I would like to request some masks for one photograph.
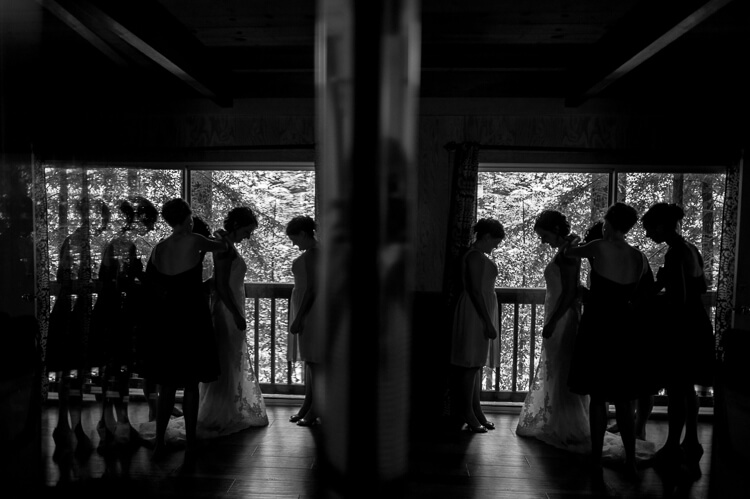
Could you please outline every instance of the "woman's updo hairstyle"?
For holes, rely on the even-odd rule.
[[[85,210],[89,209],[89,215],[98,215],[102,224],[98,227],[92,228],[95,235],[98,235],[107,230],[111,219],[111,212],[109,206],[102,199],[97,197],[93,199],[84,196],[76,200],[75,205],[76,210],[82,217]]]
[[[227,232],[231,232],[245,226],[251,225],[258,226],[258,221],[252,210],[248,207],[236,207],[229,211],[223,223],[223,227]]]
[[[625,234],[635,225],[638,220],[638,216],[637,212],[633,207],[621,202],[617,202],[610,206],[605,215],[604,218],[614,229]]]
[[[154,205],[147,198],[140,196],[135,196],[130,199],[130,201],[134,208],[135,214],[135,218],[151,231],[154,227],[158,218],[158,211]]]
[[[565,215],[558,211],[554,210],[543,210],[537,217],[533,228],[535,231],[539,229],[548,231],[556,234],[561,237],[567,236],[570,232],[570,225]]]
[[[162,216],[170,227],[174,227],[183,222],[185,218],[192,214],[192,210],[187,202],[181,198],[174,198],[164,203],[161,210]]]
[[[129,200],[124,199],[119,202],[119,206],[118,206],[120,213],[124,216],[125,223],[121,229],[124,232],[131,230],[135,219],[135,210],[133,206]]]
[[[286,234],[289,236],[299,234],[303,231],[307,233],[311,237],[313,237],[316,230],[316,223],[310,216],[294,216],[288,223],[286,227]]]
[[[645,228],[654,228],[658,225],[662,225],[666,230],[675,230],[679,221],[683,219],[685,214],[683,209],[677,204],[660,202],[653,205],[642,217],[642,223]]]
[[[473,229],[477,239],[481,238],[483,235],[488,234],[494,238],[504,239],[505,233],[503,226],[498,220],[487,218],[482,218],[475,223]]]

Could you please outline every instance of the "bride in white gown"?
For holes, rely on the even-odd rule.
[[[543,337],[540,357],[532,385],[523,405],[516,431],[516,435],[533,437],[556,447],[578,453],[590,453],[590,433],[588,413],[589,397],[573,393],[568,389],[567,380],[580,314],[579,306],[576,297],[580,268],[580,260],[563,258],[562,249],[568,242],[566,238],[570,229],[565,217],[557,211],[545,211],[538,217],[534,228],[543,242],[559,250],[544,270],[546,287]]]
[[[228,233],[225,238],[232,243],[228,252],[214,254],[214,274],[211,295],[211,309],[220,358],[220,377],[214,382],[200,385],[198,424],[198,436],[208,438],[230,434],[252,426],[267,426],[268,422],[264,400],[256,377],[250,364],[246,334],[244,281],[247,269],[245,262],[233,245],[251,236],[258,223],[250,208],[242,207],[230,210],[224,225]]]

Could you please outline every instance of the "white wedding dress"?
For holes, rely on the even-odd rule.
[[[211,294],[211,308],[220,359],[220,374],[217,380],[209,384],[201,383],[197,433],[199,437],[208,438],[226,435],[254,426],[267,426],[268,422],[264,400],[257,379],[250,363],[246,333],[237,328],[233,317],[218,295],[214,285]],[[231,265],[229,280],[230,289],[244,314],[245,295],[244,290],[244,281],[247,268],[243,258],[233,249],[234,256]]]
[[[543,339],[540,356],[532,386],[525,400],[516,429],[516,435],[533,437],[559,448],[578,453],[589,453],[591,444],[588,413],[589,397],[569,392],[567,381],[579,319],[579,310],[577,304],[567,310],[558,321],[550,338]],[[558,253],[545,268],[544,274],[546,286],[544,315],[546,325],[562,296],[562,286],[560,270],[557,260],[562,257]]]
[[[210,300],[212,317],[216,334],[220,365],[219,379],[211,383],[200,383],[199,388],[199,407],[197,429],[197,437],[204,439],[213,438],[232,434],[250,427],[268,426],[269,422],[262,393],[250,362],[246,332],[237,328],[233,317],[218,295],[214,282],[212,287]],[[245,296],[244,291],[244,280],[247,268],[243,258],[233,249],[234,256],[231,265],[229,277],[230,290],[234,295],[237,303],[242,304],[244,313]],[[170,419],[165,437],[167,444],[175,446],[185,445],[185,425],[183,416]],[[137,429],[142,439],[147,442],[155,440],[155,422],[138,424]]]

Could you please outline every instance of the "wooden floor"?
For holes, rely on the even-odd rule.
[[[238,434],[213,441],[204,448],[193,470],[187,471],[181,467],[184,451],[175,449],[165,460],[153,462],[150,450],[142,446],[105,457],[94,451],[86,458],[53,459],[54,445],[51,434],[57,422],[57,407],[44,408],[42,435],[43,474],[46,485],[41,495],[49,497],[88,497],[111,498],[124,497],[311,498],[320,496],[316,471],[316,442],[322,427],[302,428],[287,421],[297,408],[292,404],[268,405],[269,426],[247,430]],[[569,454],[535,440],[515,436],[517,416],[513,411],[488,407],[486,411],[498,429],[486,434],[473,434],[466,431],[432,431],[423,433],[411,443],[410,472],[401,497],[409,498],[469,498],[558,499],[596,496],[589,479],[586,457]],[[708,474],[711,457],[711,422],[701,422],[699,431],[705,454],[702,460],[703,476],[699,481],[685,485],[668,484],[651,467],[641,470],[640,481],[629,483],[616,468],[605,467],[606,496],[634,498],[679,497],[702,499],[708,497]],[[95,445],[99,442],[94,429],[99,412],[96,404],[91,403],[84,413],[84,423]],[[656,417],[648,426],[649,437],[660,445],[666,435],[666,420]],[[146,420],[147,412],[145,402],[131,402],[130,413],[133,424]],[[363,486],[362,497],[368,497],[367,488]]]

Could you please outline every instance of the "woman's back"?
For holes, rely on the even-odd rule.
[[[151,259],[157,271],[165,275],[174,275],[182,273],[195,267],[201,260],[201,254],[197,246],[198,236],[190,233],[186,234],[174,233],[172,235],[159,242],[154,248],[151,255]]]
[[[627,284],[636,283],[641,277],[643,270],[643,258],[642,253],[625,242],[621,241],[598,240],[594,242],[594,255],[591,260],[593,269],[598,275],[618,284]]]

